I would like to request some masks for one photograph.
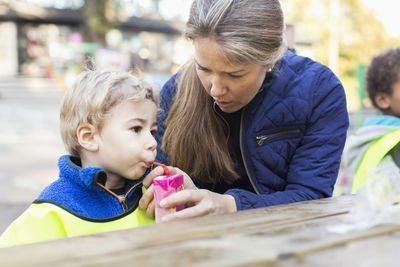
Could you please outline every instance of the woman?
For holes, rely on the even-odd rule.
[[[348,119],[344,90],[339,80],[328,68],[307,58],[298,56],[286,50],[284,38],[284,24],[282,11],[278,0],[194,0],[185,34],[193,42],[195,50],[194,56],[183,69],[166,83],[161,92],[161,111],[158,117],[159,131],[156,137],[161,147],[158,152],[157,161],[179,167],[170,172],[185,172],[185,190],[171,196],[162,204],[168,208],[184,203],[188,208],[164,218],[172,220],[308,200],[331,196],[336,179],[348,124]],[[139,204],[147,210],[149,216],[153,216],[152,191],[151,186]],[[153,177],[162,174],[162,168],[154,170],[143,182],[148,187]]]

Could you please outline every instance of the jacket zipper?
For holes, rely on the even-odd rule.
[[[125,202],[126,201],[121,200],[123,201],[120,201],[120,202],[123,212],[125,212],[128,208]]]
[[[242,135],[243,131],[242,129],[242,125],[245,109],[246,108],[243,108],[241,116],[240,127],[240,148],[242,159],[245,169],[246,172],[252,186],[254,190],[257,194],[260,194],[256,187],[255,186],[251,177],[250,173],[249,173],[245,158],[243,152]]]
[[[260,147],[262,145],[264,141],[270,138],[281,135],[296,133],[300,133],[300,130],[298,129],[294,129],[296,130],[291,130],[283,131],[266,135],[256,137],[257,143]]]
[[[96,184],[102,188],[117,199],[120,204],[123,211],[124,213],[128,208],[128,207],[125,201],[129,193],[135,188],[139,185],[142,184],[142,181],[139,182],[131,187],[126,193],[122,201],[121,199],[120,199],[118,195],[117,195],[113,192],[101,184],[97,182]]]
[[[243,116],[245,108],[244,107],[241,114],[240,129],[240,135],[239,139],[240,143],[240,148],[242,159],[246,172],[246,173],[249,178],[251,184],[256,193],[259,194],[259,193],[254,184],[249,173],[245,159],[243,154],[242,141],[242,126]],[[215,101],[213,104],[213,108],[217,115],[223,120],[226,125],[228,129],[228,131],[227,142],[228,142],[230,134],[230,128],[228,123],[223,117],[223,116],[218,113],[215,108]]]
[[[117,199],[120,204],[123,211],[124,212],[126,211],[127,207],[126,203],[117,196],[119,195],[117,195],[113,192],[101,184],[97,182],[96,184],[102,188],[107,192]]]
[[[139,182],[134,185],[126,192],[124,197],[122,201],[121,199],[121,202],[120,202],[122,206],[124,211],[125,211],[129,208],[128,207],[125,201],[126,201],[127,197],[131,191],[135,188],[140,185],[142,185],[142,181]]]

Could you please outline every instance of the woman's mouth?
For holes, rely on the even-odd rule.
[[[223,101],[215,100],[215,102],[219,107],[224,108],[225,108],[231,105],[233,103],[231,102]]]

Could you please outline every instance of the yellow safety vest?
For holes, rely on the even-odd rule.
[[[396,129],[391,131],[374,141],[365,152],[362,157],[355,173],[352,190],[352,193],[356,193],[359,188],[366,180],[368,176],[368,171],[376,168],[383,159],[400,141],[400,129]]]
[[[50,203],[34,203],[19,217],[12,223],[0,237],[0,247],[4,247],[38,242],[66,237],[71,237],[98,233],[126,229],[148,224],[154,223],[154,220],[146,217],[145,211],[139,207],[131,213],[123,214],[108,218],[102,219],[98,219],[80,216],[77,216],[58,206]]]

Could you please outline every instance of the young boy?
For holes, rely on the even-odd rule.
[[[70,155],[65,155],[59,158],[59,179],[48,186],[24,213],[9,226],[0,238],[0,247],[30,243],[59,238],[83,235],[130,228],[155,222],[145,216],[145,211],[137,207],[142,194],[142,178],[155,159],[157,145],[154,135],[157,129],[156,118],[158,98],[150,86],[126,72],[111,70],[95,71],[88,70],[79,75],[73,87],[65,93],[60,110],[60,127],[62,139]]]
[[[355,134],[349,138],[346,144],[343,155],[343,161],[350,173],[354,173],[352,193],[355,193],[360,186],[367,178],[368,172],[376,167],[385,160],[393,160],[397,167],[400,167],[400,69],[400,47],[387,50],[374,57],[368,69],[366,80],[368,94],[374,106],[381,111],[383,115],[370,118],[364,124]]]

